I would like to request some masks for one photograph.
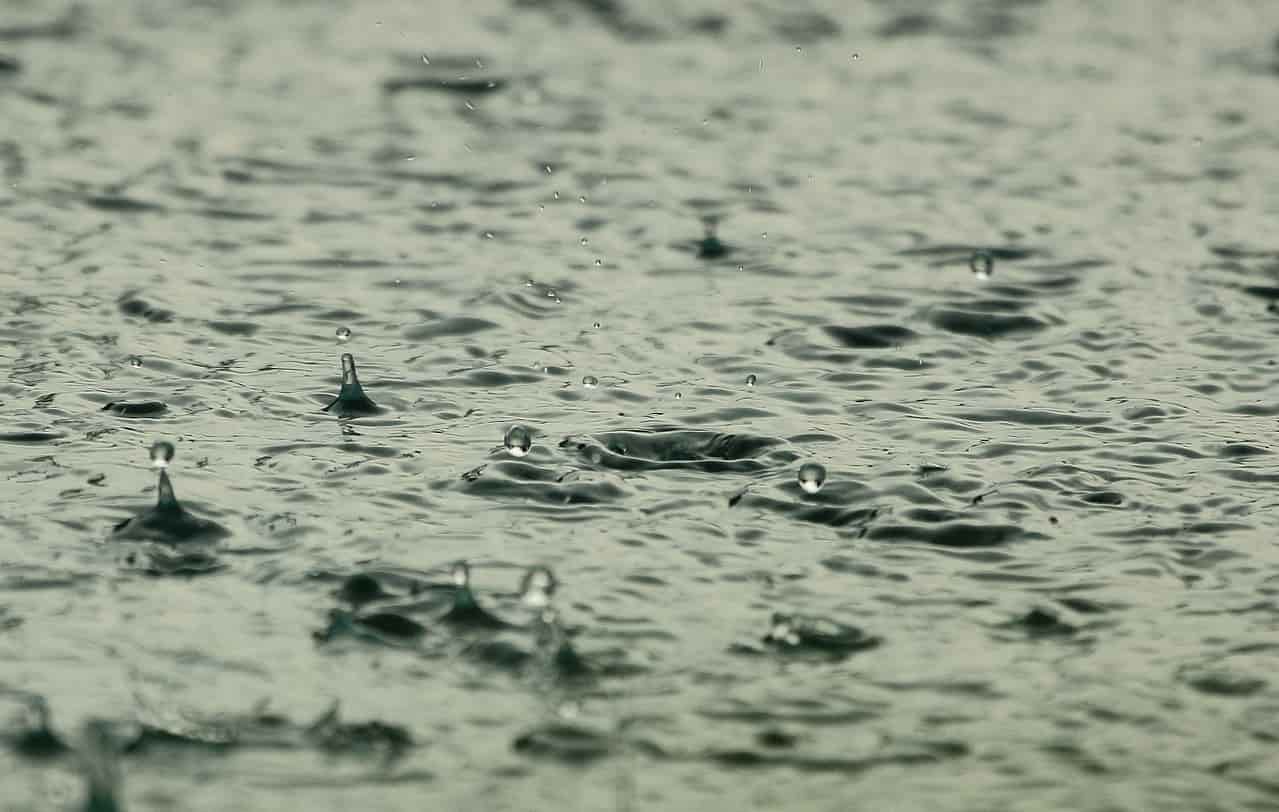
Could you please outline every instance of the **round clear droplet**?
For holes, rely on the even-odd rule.
[[[601,329],[602,327],[602,323],[598,321],[597,321],[593,323],[593,328],[596,329]]]
[[[746,385],[748,388],[752,388],[756,386],[757,380],[757,376],[754,374],[749,374],[746,379]]]
[[[825,468],[821,464],[809,462],[803,465],[799,470],[797,478],[799,485],[804,492],[810,494],[816,494],[823,486],[827,476]]]
[[[587,375],[582,380],[583,386],[587,388],[594,388],[598,386],[598,380],[595,376]]]
[[[676,400],[682,399],[683,396],[681,392],[676,392],[674,396]]]
[[[550,605],[552,596],[557,586],[557,582],[553,574],[548,568],[539,566],[528,570],[523,577],[520,592],[522,601],[528,606],[538,609],[544,609]]]
[[[335,333],[337,341],[341,343],[345,343],[351,339],[352,331],[347,327],[343,326],[338,328]]]
[[[175,453],[175,449],[172,443],[165,441],[157,441],[150,447],[150,459],[153,467],[162,469],[167,468],[173,458]]]
[[[514,425],[506,433],[504,439],[505,448],[513,457],[525,457],[531,449],[532,443],[532,433],[528,428],[522,425]]]
[[[140,368],[143,364],[143,360],[138,356],[134,355],[129,357],[128,362],[130,366],[136,368]]]
[[[458,561],[451,568],[450,576],[453,583],[457,588],[469,588],[470,572],[469,564],[465,561]]]
[[[993,271],[993,255],[988,251],[980,250],[973,253],[970,258],[969,265],[974,276],[980,280],[987,280],[991,278]]]

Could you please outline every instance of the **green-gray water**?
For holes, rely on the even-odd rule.
[[[0,808],[7,810],[425,810],[1264,810],[1278,805],[1279,645],[1275,341],[1279,334],[1279,18],[1269,2],[751,2],[564,0],[54,3],[0,0]],[[180,505],[156,496],[153,442],[176,446],[166,472]],[[366,401],[339,395],[342,353],[354,356]]]

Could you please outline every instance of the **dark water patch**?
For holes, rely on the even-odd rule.
[[[1114,491],[1096,491],[1080,496],[1081,500],[1089,504],[1116,507],[1121,506],[1125,501],[1123,495]]]
[[[1219,456],[1227,458],[1245,458],[1269,454],[1271,452],[1266,448],[1246,443],[1229,443],[1222,447],[1219,452]]]
[[[0,54],[0,75],[16,75],[22,71],[22,63],[15,57],[3,54]]]
[[[709,473],[749,473],[763,471],[770,467],[769,462],[756,459],[782,443],[778,439],[741,434],[724,434],[707,431],[663,428],[659,429],[608,432],[592,436],[567,437],[559,444],[560,448],[572,451],[592,466],[624,471],[679,469],[697,470]]]
[[[113,531],[113,537],[121,540],[150,541],[170,544],[200,542],[213,542],[231,535],[227,530],[215,522],[201,518],[186,510],[178,501],[166,471],[161,470],[159,477],[156,505],[116,525]]]
[[[85,203],[92,208],[110,213],[133,214],[163,212],[166,208],[159,204],[121,195],[102,194],[85,196]]]
[[[70,39],[81,33],[86,13],[84,6],[75,3],[59,17],[48,21],[20,24],[12,24],[0,25],[0,41],[20,41],[40,39]]]
[[[828,325],[822,329],[843,346],[856,349],[877,349],[898,347],[916,338],[916,334],[910,329],[896,325],[877,325],[862,327],[847,327]]]
[[[1002,338],[1045,329],[1048,325],[1039,319],[1025,315],[1009,315],[952,308],[938,308],[931,312],[929,320],[936,327],[956,334],[989,338]]]
[[[1077,628],[1059,617],[1058,613],[1050,609],[1037,608],[1030,610],[1024,614],[1003,624],[1001,628],[1018,631],[1032,638],[1069,637],[1075,635]]]
[[[523,756],[553,760],[568,765],[585,766],[606,757],[615,749],[614,737],[582,726],[563,723],[551,723],[520,734],[512,743],[512,749]]]
[[[986,409],[950,414],[953,418],[978,422],[998,422],[1032,426],[1094,426],[1107,422],[1108,418],[1069,414],[1039,409]]]
[[[127,402],[123,401],[112,401],[102,407],[101,411],[106,411],[121,417],[132,418],[155,418],[163,416],[168,410],[166,404],[156,401]]]
[[[1003,546],[1015,542],[1040,538],[1039,534],[1011,525],[976,524],[969,522],[956,522],[933,526],[895,525],[878,524],[871,527],[868,536],[871,540],[916,542],[950,548],[965,549]]]
[[[625,40],[644,41],[664,38],[665,32],[650,20],[635,18],[622,0],[513,0],[513,7],[518,10],[538,10],[547,14],[560,25],[570,25],[583,18],[590,20],[615,36]]]
[[[504,501],[523,501],[552,508],[569,508],[617,503],[627,497],[628,491],[620,480],[587,478],[573,473],[554,472],[534,466],[507,462],[498,467],[481,466],[462,475],[458,485],[466,494]]]
[[[126,292],[117,299],[117,305],[120,312],[127,316],[144,319],[153,323],[166,323],[172,321],[175,315],[172,311],[166,309],[153,306],[132,292]]]
[[[766,634],[762,638],[763,649],[739,644],[730,649],[733,653],[751,655],[769,652],[789,658],[814,659],[826,662],[839,662],[857,653],[880,647],[883,642],[882,638],[867,633],[859,628],[818,617],[778,613],[773,614]]]
[[[453,337],[469,335],[498,327],[496,323],[483,319],[471,317],[451,317],[428,324],[413,328],[408,328],[403,331],[404,337],[409,340],[420,341],[445,337]]]
[[[17,432],[6,432],[0,433],[0,442],[23,444],[36,444],[56,441],[65,437],[65,435],[52,432],[28,431],[19,431]]]
[[[396,94],[406,91],[427,91],[457,94],[469,97],[481,96],[501,91],[509,84],[509,80],[501,77],[482,77],[444,76],[408,76],[394,77],[383,80],[382,89],[389,94]]]
[[[209,328],[219,333],[236,336],[251,336],[259,332],[260,326],[251,322],[237,321],[209,321],[207,324]]]

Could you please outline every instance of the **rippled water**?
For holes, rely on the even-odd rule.
[[[1275,337],[1279,336],[1278,19],[1268,3],[1051,1],[733,3],[522,0],[468,3],[106,1],[72,8],[11,0],[0,5],[0,359],[0,466],[0,801],[5,809],[414,809],[451,804],[490,809],[938,809],[1274,809],[1279,686]],[[177,446],[165,474],[182,506],[158,498],[148,450],[157,439]],[[370,409],[339,393],[341,353],[353,355]]]

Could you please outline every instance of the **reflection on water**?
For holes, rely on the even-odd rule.
[[[392,809],[447,805],[505,809],[843,808],[1052,809],[1272,809],[1276,649],[1274,447],[1279,246],[1273,233],[1279,26],[1264,3],[1192,6],[931,0],[915,3],[485,0],[462,7],[402,2],[46,4],[14,0],[0,12],[0,358],[0,471],[0,807],[7,809]]]

